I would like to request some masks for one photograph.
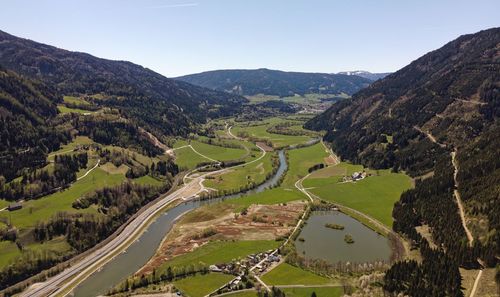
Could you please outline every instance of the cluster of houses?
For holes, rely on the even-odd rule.
[[[208,269],[212,272],[216,272],[237,275],[244,275],[248,269],[249,270],[263,272],[274,262],[280,262],[281,256],[277,254],[276,250],[270,250],[265,252],[250,255],[240,261],[232,262],[225,264],[210,265]]]
[[[280,262],[281,256],[277,252],[277,250],[271,250],[256,254],[251,254],[242,260],[225,264],[209,265],[209,271],[237,275],[235,278],[221,288],[219,290],[223,290],[233,291],[242,289],[243,281],[244,276],[250,272],[254,272],[258,274],[261,274],[274,264]]]

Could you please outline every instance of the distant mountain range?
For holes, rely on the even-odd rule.
[[[333,94],[345,93],[350,95],[369,85],[372,80],[357,76],[339,74],[288,72],[266,69],[258,69],[254,70],[221,70],[211,71],[183,76],[174,79],[186,82],[203,87],[234,94],[251,96],[259,94],[279,96],[281,97],[292,96],[296,94],[302,95],[310,93]]]
[[[391,74],[391,72],[383,73],[373,73],[366,71],[360,70],[356,70],[358,71],[352,71],[338,72],[338,74],[349,75],[353,75],[358,76],[374,81],[381,79]]]

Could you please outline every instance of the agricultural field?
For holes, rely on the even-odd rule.
[[[188,170],[196,168],[197,164],[204,162],[209,162],[211,161],[197,154],[189,147],[183,147],[181,148],[175,149],[175,154],[176,164],[182,169],[188,169]]]
[[[233,293],[230,293],[224,296],[233,297],[257,297],[258,295],[258,293],[254,290],[246,290],[244,291],[237,291]]]
[[[210,242],[196,249],[190,253],[176,257],[164,263],[159,270],[162,271],[168,267],[182,267],[194,264],[203,263],[204,265],[208,265],[226,263],[246,257],[248,255],[277,248],[279,246],[280,242],[272,240],[245,240],[241,241],[218,241]]]
[[[242,133],[248,133],[249,136],[263,139],[267,140],[271,142],[275,148],[287,146],[296,144],[305,143],[311,139],[311,137],[298,135],[300,136],[278,134],[270,133],[265,131],[270,127],[281,122],[285,122],[286,120],[279,118],[272,118],[260,123],[259,125],[251,126],[247,126],[251,122],[243,123],[238,123],[236,126],[232,127],[231,132],[235,135]]]
[[[410,177],[402,173],[393,173],[388,170],[368,170],[367,172],[372,175],[355,182],[342,182],[342,176],[347,172],[348,175],[355,171],[361,171],[362,167],[358,165],[353,165],[342,163],[341,164],[320,170],[314,173],[307,179],[303,181],[303,186],[316,195],[325,200],[347,206],[362,212],[378,220],[387,226],[393,226],[392,210],[395,202],[398,201],[402,192],[412,187],[412,181]]]
[[[219,288],[223,285],[235,277],[234,276],[220,273],[209,273],[204,275],[200,274],[194,276],[182,279],[174,282],[174,286],[182,292],[184,296],[193,297],[203,297]]]
[[[232,169],[230,169],[226,172],[222,174],[214,175],[204,181],[204,186],[218,190],[225,190],[238,189],[242,186],[252,183],[260,183],[264,181],[268,173],[272,171],[271,153],[267,153],[262,159],[249,165],[245,165]]]
[[[174,151],[176,155],[176,163],[183,168],[192,169],[196,167],[196,165],[202,162],[210,162],[214,160],[219,161],[224,161],[235,160],[249,156],[248,151],[242,148],[229,148],[213,145],[211,145],[194,140],[189,141],[183,140],[178,140],[174,145]],[[188,145],[192,146],[196,152],[191,149]]]
[[[343,288],[338,286],[332,287],[317,287],[295,288],[283,288],[282,290],[287,297],[310,297],[314,292],[317,297],[339,297],[344,296],[344,292]]]
[[[308,169],[313,166],[317,164],[324,163],[324,159],[329,156],[325,149],[321,143],[314,144],[316,145],[303,148],[288,151],[288,156],[289,168],[286,176],[283,183],[283,187],[291,188],[295,189],[294,185],[296,181],[308,174]]]
[[[323,285],[332,284],[333,280],[330,279],[299,268],[286,263],[283,263],[278,266],[262,276],[261,278],[266,284],[278,286],[279,285]]]

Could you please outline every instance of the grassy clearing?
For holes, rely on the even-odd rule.
[[[306,288],[283,288],[282,290],[287,297],[310,297],[314,291],[318,297],[339,297],[344,295],[343,287],[308,287]]]
[[[269,121],[264,125],[244,127],[246,126],[236,126],[231,129],[232,133],[236,135],[240,132],[247,132],[251,136],[266,139],[271,141],[274,147],[281,147],[296,144],[304,143],[310,140],[311,138],[307,136],[298,136],[286,135],[269,133],[265,130],[271,125],[283,119],[273,118],[273,120]]]
[[[314,172],[309,176],[308,180],[318,178],[322,179],[331,177],[337,180],[341,179],[345,175],[351,176],[355,172],[359,172],[363,170],[363,165],[355,165],[345,162],[341,162],[340,164],[333,166],[328,167]]]
[[[281,188],[276,188],[268,190],[262,192],[245,196],[235,199],[227,200],[220,203],[225,203],[235,205],[238,209],[238,211],[253,204],[263,204],[267,205],[274,204],[286,203],[288,202],[308,199],[304,195],[299,192],[295,190],[288,190]]]
[[[208,294],[217,289],[234,278],[234,276],[225,274],[217,273],[211,273],[203,275],[198,275],[191,277],[185,278],[174,282],[175,287],[179,289],[185,295],[191,297],[202,297]]]
[[[57,237],[51,240],[43,242],[44,243],[37,243],[31,244],[27,247],[31,250],[38,251],[50,251],[62,254],[72,250],[72,248],[63,236],[59,237]]]
[[[21,253],[16,244],[10,241],[0,241],[0,269],[6,266],[10,263],[17,257],[21,255]]]
[[[176,164],[180,167],[184,169],[193,169],[197,166],[196,165],[202,162],[209,162],[209,160],[195,153],[191,148],[187,147],[175,150],[176,160]]]
[[[69,153],[79,146],[84,145],[88,145],[93,143],[93,141],[89,138],[85,136],[77,136],[73,141],[65,145],[64,145],[58,150],[49,154],[48,156],[48,160],[53,160],[55,156],[56,155],[60,154]]]
[[[187,254],[176,257],[164,263],[160,268],[162,271],[168,267],[182,267],[194,264],[202,263],[205,265],[219,264],[231,262],[233,260],[240,259],[255,253],[277,248],[281,242],[269,240],[259,240],[257,241],[215,241],[202,246]]]
[[[230,294],[225,295],[225,296],[236,297],[256,297],[258,296],[257,291],[253,290],[248,290],[244,291],[241,291]]]
[[[85,110],[76,108],[69,108],[64,105],[57,105],[57,107],[60,113],[70,113],[87,114],[92,113],[92,111]]]
[[[64,103],[74,104],[85,105],[91,105],[90,103],[86,101],[82,98],[73,96],[64,96],[63,99]]]
[[[0,199],[0,209],[1,209],[8,206],[8,205],[11,203],[3,199]]]
[[[72,202],[83,195],[97,189],[107,186],[112,186],[117,185],[125,180],[125,176],[118,174],[109,174],[97,167],[86,177],[72,184],[70,188],[44,197],[36,200],[25,201],[22,209],[12,212],[10,215],[13,225],[20,229],[34,227],[37,221],[42,221],[50,219],[53,215],[59,211],[76,212],[95,212],[95,208],[90,208],[78,211],[72,207]],[[0,212],[0,218],[9,219],[9,214],[5,212]]]
[[[320,276],[308,271],[303,270],[297,267],[290,265],[286,263],[283,263],[261,277],[264,282],[269,285],[320,285],[331,284],[332,280],[325,277]]]
[[[324,158],[328,156],[320,142],[312,146],[307,147],[288,151],[289,161],[289,168],[286,176],[283,182],[283,187],[293,188],[296,181],[308,174],[308,169],[314,165],[321,163],[324,163]]]
[[[220,190],[238,189],[241,186],[252,183],[260,183],[264,181],[267,175],[272,169],[271,154],[267,154],[260,161],[247,165],[241,166],[234,169],[230,169],[229,172],[219,175],[215,175],[213,179],[207,179],[204,183],[205,186]]]
[[[399,173],[393,173],[388,170],[380,170],[376,172],[370,172],[374,175],[356,182],[339,183],[339,176],[334,176],[327,178],[316,178],[306,179],[303,184],[305,188],[313,188],[309,190],[316,195],[326,200],[347,206],[367,214],[378,220],[388,226],[392,226],[393,219],[392,216],[392,211],[394,203],[399,200],[401,193],[412,186],[411,178],[405,174]]]
[[[195,150],[204,155],[211,158],[219,161],[232,160],[238,159],[244,157],[246,154],[246,150],[242,149],[231,148],[227,148],[219,146],[211,145],[196,141],[191,141],[190,145],[191,144]]]
[[[153,177],[149,175],[148,175],[133,179],[132,180],[133,182],[137,184],[146,185],[160,186],[165,183],[164,182]]]

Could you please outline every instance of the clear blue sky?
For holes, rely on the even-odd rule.
[[[0,29],[12,34],[71,50],[87,52],[103,58],[132,61],[170,77],[209,70],[239,68],[266,68],[296,71],[321,72],[332,72],[361,69],[376,72],[395,71],[422,55],[463,34],[476,32],[483,29],[500,26],[500,0],[420,0],[416,1],[392,0],[180,0],[0,0]]]

